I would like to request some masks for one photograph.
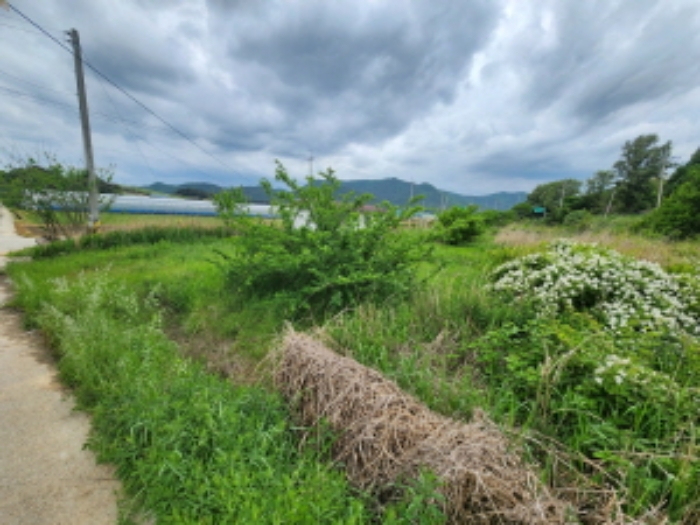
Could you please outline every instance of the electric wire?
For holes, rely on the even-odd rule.
[[[25,92],[2,84],[0,84],[0,91],[4,92],[7,95],[17,98],[30,99],[41,103],[65,108],[71,110],[74,114],[79,114],[79,110],[76,105],[56,100],[32,93]],[[113,115],[98,111],[92,111],[90,115],[101,119],[120,123],[119,119]]]
[[[59,90],[52,88],[30,81],[29,81],[0,69],[0,75],[7,77],[15,81],[46,91],[50,91],[58,94],[74,96],[74,93],[69,91]]]
[[[0,95],[8,95],[15,98],[28,100],[43,106],[54,106],[62,108],[69,111],[73,116],[79,116],[79,109],[74,105],[40,96],[35,94],[23,92],[4,85],[0,84]],[[132,136],[146,143],[153,149],[158,152],[165,158],[179,162],[201,175],[207,176],[196,168],[173,156],[164,150],[158,147],[151,142],[144,136],[136,132],[132,129]],[[101,121],[108,121],[127,126],[129,125],[127,121],[106,113],[93,111],[90,115]],[[101,147],[101,150],[105,150],[115,152],[121,154],[127,153],[126,150],[120,150],[112,148]],[[155,175],[152,165],[144,156],[144,161],[153,175]],[[6,142],[7,150],[11,149]],[[136,146],[140,149],[137,142]]]
[[[232,168],[204,148],[182,131],[159,115],[153,110],[143,103],[130,93],[104,74],[89,62],[83,59],[83,64],[97,75],[102,78],[121,93],[176,134],[191,144],[203,153],[227,169],[232,170]],[[52,35],[39,24],[26,15],[12,4],[8,2],[9,8],[46,36],[72,55],[74,51]]]
[[[66,108],[76,112],[79,110],[75,106],[70,104],[45,97],[30,93],[23,92],[8,86],[0,84],[0,91],[6,92],[4,94],[18,98],[32,99],[39,102],[52,105]]]
[[[102,79],[100,79],[100,85],[115,113],[118,117],[120,122],[131,136],[135,139],[134,144],[151,175],[155,177],[156,175],[151,164],[141,148],[138,141],[139,138],[133,129],[123,117],[116,104],[106,88]]]
[[[36,34],[36,32],[30,29],[17,26],[11,24],[7,24],[2,22],[0,22],[0,27],[4,27],[28,33],[35,34]],[[1,21],[4,18],[0,18]]]

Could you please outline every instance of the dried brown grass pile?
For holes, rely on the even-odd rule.
[[[444,498],[443,509],[451,523],[492,524],[548,524],[565,523],[566,505],[552,496],[518,457],[509,450],[506,438],[483,413],[477,413],[471,424],[460,423],[433,413],[380,374],[347,357],[339,356],[311,337],[290,331],[282,343],[279,363],[275,376],[276,385],[290,402],[302,424],[311,428],[324,419],[337,436],[333,451],[337,460],[344,464],[350,481],[361,488],[380,493],[395,483],[415,479],[421,470],[430,470],[438,477]]]

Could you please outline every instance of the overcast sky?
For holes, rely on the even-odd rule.
[[[63,43],[66,29],[79,29],[85,60],[196,144],[190,143],[88,69],[86,77],[96,164],[115,167],[115,181],[126,184],[204,180],[228,186],[251,183],[274,174],[274,159],[280,159],[296,177],[308,174],[311,155],[314,171],[332,166],[342,180],[396,177],[470,195],[533,189],[537,184],[569,177],[584,179],[616,162],[625,141],[650,132],[673,142],[676,159],[684,162],[700,144],[700,2],[696,0],[268,0],[40,0],[15,0],[10,3]],[[11,10],[0,8],[0,160],[49,152],[67,164],[82,165],[83,159],[72,55]]]

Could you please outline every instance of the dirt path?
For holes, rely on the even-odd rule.
[[[89,420],[84,414],[73,412],[73,403],[57,382],[55,367],[37,335],[22,331],[19,315],[0,307],[0,525],[92,525],[113,524],[117,522],[116,492],[119,486],[108,467],[96,465],[94,456],[83,448],[89,430]],[[0,268],[5,264],[4,253],[34,243],[15,235],[9,213],[0,207]],[[0,275],[0,305],[5,305],[11,289],[6,279]]]

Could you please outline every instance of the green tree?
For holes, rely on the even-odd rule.
[[[691,156],[687,163],[678,167],[668,181],[664,188],[664,194],[667,196],[671,195],[675,190],[677,188],[686,181],[687,174],[690,167],[695,166],[700,166],[700,146]]]
[[[676,239],[688,238],[700,234],[700,165],[694,165],[687,168],[684,182],[666,199],[662,202],[661,206],[650,215],[646,222],[653,230]]]
[[[585,204],[585,208],[594,213],[602,213],[605,209],[608,202],[609,202],[616,174],[613,170],[599,170],[591,178],[586,181]]]
[[[438,238],[447,244],[454,245],[458,245],[467,243],[473,240],[481,234],[485,229],[483,217],[478,212],[478,207],[474,205],[466,207],[459,207],[457,206],[449,208],[438,215],[438,227],[437,234]]]
[[[89,207],[88,200],[88,176],[85,170],[64,166],[50,155],[45,154],[42,159],[29,158],[25,160],[19,160],[0,173],[0,200],[15,213],[28,212],[35,214],[40,222],[44,238],[51,240],[83,234],[87,232]],[[98,187],[115,188],[110,182],[111,174],[102,169],[102,176],[98,181]],[[101,205],[104,210],[111,203],[103,199]]]
[[[671,141],[664,144],[659,144],[659,139],[656,134],[638,136],[635,140],[626,142],[622,149],[621,158],[613,166],[617,179],[617,188],[615,200],[618,210],[625,213],[637,213],[653,208],[656,203],[655,181],[662,176],[670,158],[672,147]]]
[[[567,197],[577,196],[580,192],[582,182],[575,179],[564,179],[561,180],[539,185],[528,195],[527,200],[532,206],[541,206],[547,208],[547,212],[552,212],[563,206]]]
[[[546,208],[546,213],[545,218],[548,223],[561,223],[564,218],[571,210],[577,208],[581,186],[581,181],[574,179],[564,179],[561,180],[539,185],[527,196],[527,202],[533,207],[542,207]]]

